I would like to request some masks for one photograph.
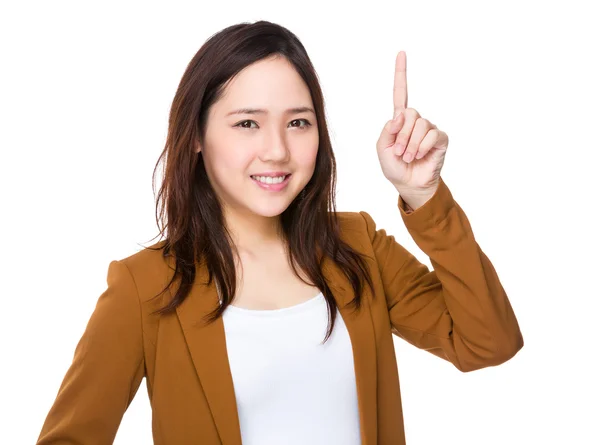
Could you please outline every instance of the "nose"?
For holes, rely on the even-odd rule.
[[[287,161],[289,157],[289,152],[286,139],[285,130],[283,131],[279,128],[273,128],[267,135],[264,140],[264,145],[259,157],[263,162],[282,163]]]

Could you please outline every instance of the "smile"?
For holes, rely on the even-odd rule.
[[[251,178],[255,184],[266,190],[275,191],[281,191],[286,187],[290,180],[291,174],[286,175],[278,177],[252,176]]]

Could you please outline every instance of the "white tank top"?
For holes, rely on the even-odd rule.
[[[275,310],[255,310],[229,306],[223,314],[228,356],[235,392],[243,445],[360,445],[360,434],[358,404],[352,347],[346,326],[338,309],[334,329],[326,344],[321,344],[326,333],[328,320],[326,299],[320,292],[316,297],[294,306]]]

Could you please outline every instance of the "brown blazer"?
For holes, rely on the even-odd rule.
[[[352,287],[333,261],[325,261],[323,273],[335,297],[352,342],[363,445],[405,445],[405,440],[398,371],[392,334],[451,363],[464,372],[501,364],[515,355],[524,344],[517,320],[493,266],[476,241],[466,216],[442,180],[434,196],[411,214],[399,196],[398,205],[402,219],[415,242],[429,257],[433,266],[432,272],[382,229],[378,229],[367,212],[339,212],[342,235],[352,246],[367,255],[376,291],[374,296],[367,285],[363,295],[367,304],[356,314],[344,305],[353,298]],[[195,323],[219,304],[215,285],[206,286],[207,270],[197,267],[197,281],[191,293],[174,314],[159,319],[148,314],[166,300],[150,302],[150,298],[162,290],[172,272],[158,251],[143,250],[126,258],[109,263],[106,289],[100,296],[39,436],[38,445],[73,443],[88,445],[111,444],[124,414],[145,376],[152,411],[153,442],[158,445],[241,445],[241,437],[234,390],[228,362],[222,317],[208,326]]]

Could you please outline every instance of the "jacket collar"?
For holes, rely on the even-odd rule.
[[[222,317],[209,325],[201,319],[219,305],[219,299],[214,280],[208,287],[208,271],[206,267],[196,266],[196,280],[189,295],[177,309],[177,314],[198,376],[205,394],[223,445],[241,445],[241,434],[233,383],[227,354],[224,325]],[[357,387],[360,418],[361,440],[362,445],[375,445],[377,440],[376,383],[376,365],[375,340],[369,302],[371,294],[367,285],[363,292],[363,303],[359,311],[355,312],[352,306],[346,306],[354,297],[352,286],[340,268],[329,258],[324,258],[322,272],[334,296],[341,315],[349,333],[352,345]]]

